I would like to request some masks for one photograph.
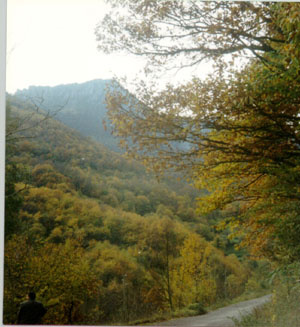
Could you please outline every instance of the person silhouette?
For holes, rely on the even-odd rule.
[[[37,324],[41,324],[42,320],[42,318],[45,314],[47,310],[44,307],[42,303],[35,301],[36,295],[34,292],[29,292],[28,295],[28,300],[25,302],[21,303],[20,309],[18,315],[17,324],[24,325],[28,324],[31,325]]]

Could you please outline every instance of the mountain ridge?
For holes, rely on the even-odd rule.
[[[55,118],[62,122],[68,126],[75,129],[85,136],[88,136],[101,143],[110,149],[117,152],[121,151],[118,145],[118,139],[111,134],[111,128],[108,123],[106,131],[103,126],[103,120],[107,120],[105,101],[105,90],[111,81],[107,79],[96,79],[82,83],[61,84],[56,86],[30,86],[26,89],[18,90],[13,95],[22,101],[29,100],[42,109],[50,113],[58,111]]]

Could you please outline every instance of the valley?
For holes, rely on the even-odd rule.
[[[98,80],[79,86],[66,86],[69,101],[56,116],[51,117],[50,105],[55,108],[66,100],[57,96],[46,98],[57,91],[55,87],[44,92],[44,107],[33,106],[31,101],[24,102],[24,92],[8,97],[7,116],[7,130],[10,136],[7,140],[6,175],[5,268],[5,289],[4,318],[6,323],[14,323],[17,312],[16,308],[28,289],[35,289],[39,297],[49,309],[43,321],[47,324],[127,324],[166,312],[186,310],[188,315],[196,315],[200,309],[226,298],[231,298],[260,287],[253,274],[256,263],[247,259],[243,251],[236,250],[234,246],[239,240],[227,240],[227,231],[218,231],[215,227],[222,217],[217,213],[206,217],[197,214],[195,200],[202,194],[183,180],[179,181],[174,175],[161,176],[159,180],[139,164],[108,148],[105,144],[114,144],[108,132],[104,144],[100,144],[102,129],[95,137],[85,126],[91,120],[100,123],[93,118],[98,115],[103,119],[105,112],[95,112],[89,116],[96,106],[84,100],[89,98],[90,90],[87,85],[102,85]],[[75,103],[81,103],[81,108],[86,108],[84,112],[74,108]],[[27,93],[27,99],[37,96]]]

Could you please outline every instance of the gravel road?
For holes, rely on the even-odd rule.
[[[235,326],[231,318],[232,317],[238,318],[240,316],[251,312],[254,308],[263,304],[271,299],[271,295],[267,295],[262,297],[251,300],[240,302],[208,313],[204,315],[185,318],[173,319],[168,321],[155,324],[155,326],[182,326],[223,327],[230,327]]]

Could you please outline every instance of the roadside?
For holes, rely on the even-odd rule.
[[[164,322],[156,323],[155,326],[199,326],[199,327],[203,326],[207,327],[211,326],[218,327],[230,327],[234,326],[233,318],[239,319],[243,315],[251,313],[254,308],[262,305],[267,302],[272,298],[270,294],[259,298],[241,302],[230,305],[216,310],[200,316],[188,317],[184,318],[174,319]]]

